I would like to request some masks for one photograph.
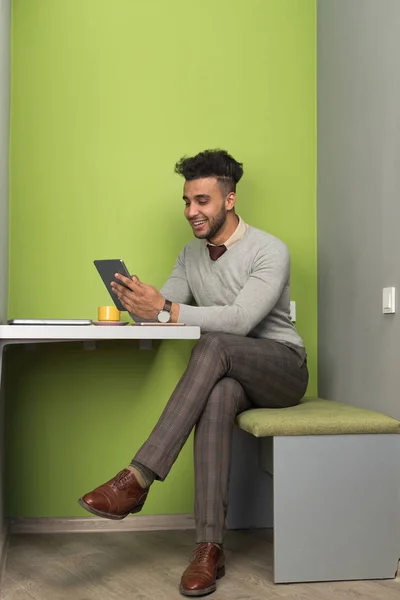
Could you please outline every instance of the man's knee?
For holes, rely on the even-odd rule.
[[[203,412],[202,417],[203,422],[207,421],[224,423],[225,422],[232,422],[236,415],[244,409],[246,404],[245,394],[240,383],[233,379],[228,377],[224,377],[216,383],[209,396],[207,404]]]
[[[197,355],[204,354],[208,355],[213,354],[217,357],[222,355],[224,352],[224,336],[225,334],[217,332],[210,332],[203,334],[192,350],[192,355]]]
[[[219,406],[224,405],[227,412],[236,411],[236,406],[241,405],[244,399],[245,395],[244,391],[240,383],[234,379],[227,377],[222,377],[215,385],[209,397],[207,405],[209,410],[213,410],[213,406]]]
[[[213,392],[217,387],[217,390],[225,395],[229,395],[231,397],[239,397],[245,394],[240,383],[236,380],[232,378],[228,377],[224,377],[218,381],[214,387]]]

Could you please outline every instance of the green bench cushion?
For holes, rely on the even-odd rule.
[[[250,409],[238,415],[237,423],[240,428],[256,437],[317,435],[366,434],[400,433],[400,421],[374,411],[359,408],[339,402],[326,400],[318,398],[304,398],[299,405],[293,407],[281,409],[268,409],[262,408]]]

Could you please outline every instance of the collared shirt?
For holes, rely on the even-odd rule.
[[[224,244],[228,251],[231,248],[244,237],[248,229],[248,226],[238,214],[239,222],[237,227],[233,233]],[[216,245],[206,240],[205,242],[211,245]]]

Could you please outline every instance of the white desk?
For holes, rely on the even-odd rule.
[[[59,342],[93,340],[136,340],[183,339],[200,339],[200,328],[196,326],[150,325],[106,326],[82,325],[77,326],[61,325],[63,326],[45,325],[0,325],[0,344],[6,345],[10,343],[31,343],[45,341]]]
[[[92,325],[82,326],[48,326],[32,325],[28,326],[16,325],[0,325],[0,390],[1,392],[3,351],[6,346],[12,344],[27,344],[82,341],[87,349],[94,349],[96,341],[105,340],[138,340],[142,349],[151,349],[152,340],[194,340],[200,338],[200,328],[196,326],[153,325],[149,326],[96,326]],[[4,454],[4,448],[0,446],[0,480],[3,472],[2,458]],[[3,554],[3,540],[0,531],[0,564]],[[0,400],[0,425],[3,420],[2,415],[4,405]],[[0,442],[4,443],[1,435]]]
[[[169,325],[133,326],[129,325],[123,326],[96,326],[92,325],[76,326],[55,326],[31,325],[27,326],[19,325],[0,325],[0,387],[1,385],[1,371],[2,355],[4,347],[10,344],[33,344],[38,343],[82,341],[90,348],[94,348],[95,342],[102,340],[140,340],[141,348],[150,349],[152,340],[173,339],[187,340],[200,338],[200,328],[196,326],[177,326]]]

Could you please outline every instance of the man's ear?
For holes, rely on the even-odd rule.
[[[230,192],[232,193],[229,193],[225,200],[225,206],[226,210],[232,210],[234,207],[236,203],[236,193],[234,192]]]

